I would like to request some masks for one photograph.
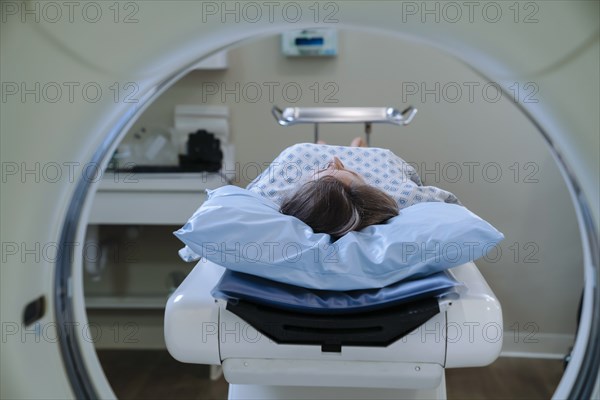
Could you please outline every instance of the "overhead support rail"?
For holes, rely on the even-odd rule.
[[[281,109],[274,105],[272,110],[272,114],[280,125],[287,126],[306,123],[310,123],[314,124],[314,140],[316,144],[319,139],[319,132],[318,125],[321,123],[365,123],[365,132],[367,145],[370,145],[370,135],[373,123],[385,123],[404,126],[409,124],[414,118],[418,110],[411,106],[401,111],[391,107],[292,107]]]

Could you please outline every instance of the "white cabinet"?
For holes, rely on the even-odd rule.
[[[99,334],[95,342],[96,348],[164,348],[162,325],[164,309],[169,295],[193,268],[195,263],[184,263],[176,253],[183,245],[172,233],[183,225],[206,198],[206,189],[214,189],[227,184],[226,178],[216,173],[170,174],[130,174],[105,174],[94,199],[88,227],[88,241],[93,239],[97,251],[84,254],[84,292],[89,321]]]
[[[89,224],[125,224],[148,225],[172,225],[183,224],[201,204],[206,198],[205,190],[215,188],[227,184],[225,177],[218,174],[201,173],[187,174],[143,174],[119,173],[117,174],[107,174],[103,179],[94,199]]]

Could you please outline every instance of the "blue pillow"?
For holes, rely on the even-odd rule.
[[[463,288],[464,284],[456,280],[446,271],[439,272],[421,279],[401,281],[380,289],[369,289],[349,291],[313,290],[277,282],[252,275],[226,270],[220,280],[212,291],[213,297],[230,301],[243,300],[264,305],[275,308],[306,313],[321,313],[332,314],[353,313],[370,311],[431,297],[457,293]]]
[[[380,288],[405,279],[422,277],[478,259],[503,239],[503,235],[488,223],[462,206],[440,202],[422,203],[401,210],[400,214],[383,224],[369,226],[361,231],[350,232],[333,243],[329,234],[314,233],[310,227],[295,217],[282,214],[275,203],[247,190],[234,186],[226,186],[213,190],[207,190],[208,198],[183,227],[173,233],[196,254],[229,269],[305,288],[342,291],[360,289]]]

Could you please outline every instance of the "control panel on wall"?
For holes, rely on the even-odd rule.
[[[313,29],[308,29],[288,31],[282,34],[282,51],[285,56],[293,57],[297,56],[326,57],[336,56],[338,49],[338,39],[336,30],[327,28],[317,28]]]

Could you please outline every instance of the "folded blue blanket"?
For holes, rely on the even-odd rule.
[[[426,298],[454,292],[464,286],[461,282],[457,281],[446,270],[421,279],[406,280],[378,289],[356,290],[348,291],[314,290],[273,281],[253,275],[226,270],[221,279],[212,292],[213,297],[230,301],[243,300],[276,308],[308,313],[353,313],[373,310]]]

